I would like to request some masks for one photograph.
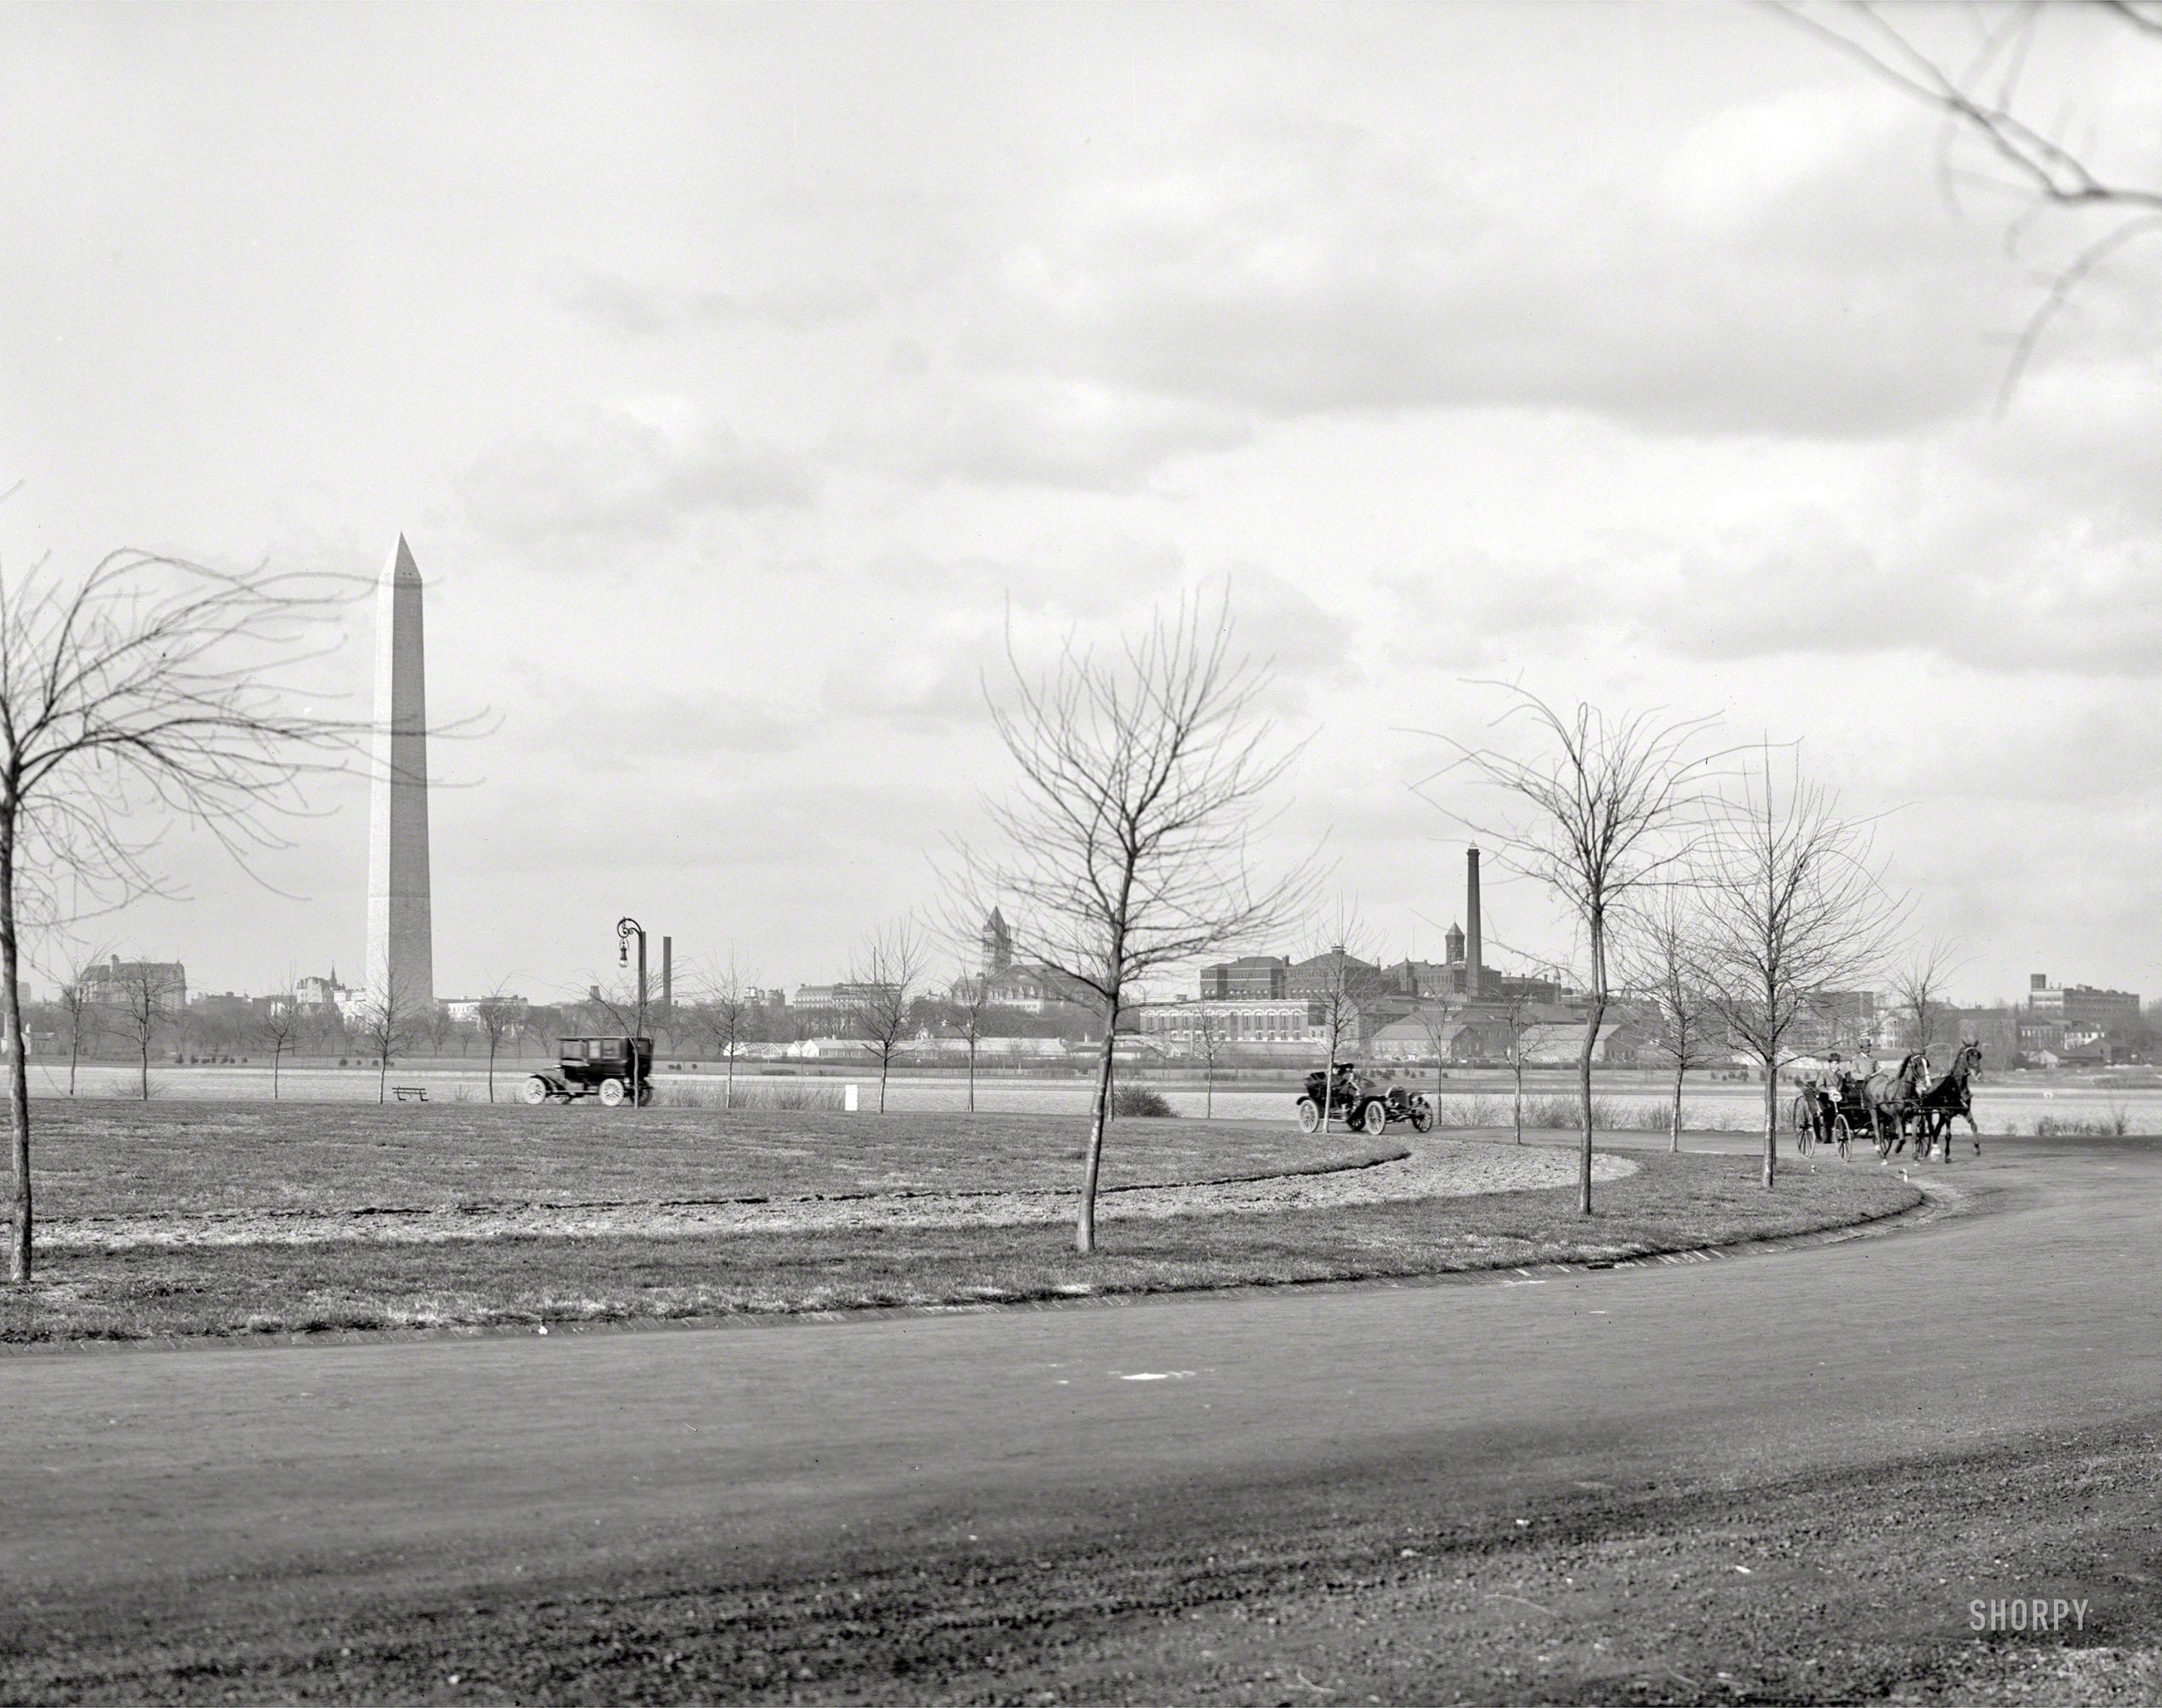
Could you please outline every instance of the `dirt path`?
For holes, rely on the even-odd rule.
[[[981,1194],[886,1193],[749,1201],[570,1205],[500,1203],[434,1208],[321,1212],[251,1211],[46,1220],[38,1228],[41,1244],[71,1250],[116,1251],[150,1247],[356,1242],[410,1244],[511,1236],[579,1237],[805,1232],[873,1228],[1021,1225],[1070,1219],[1076,1193],[1049,1190]],[[1578,1159],[1566,1152],[1426,1135],[1405,1139],[1409,1155],[1392,1162],[1222,1184],[1112,1189],[1102,1194],[1099,1215],[1106,1218],[1160,1218],[1195,1212],[1248,1214],[1567,1186],[1578,1179]],[[1602,1154],[1594,1158],[1594,1179],[1607,1182],[1636,1172],[1633,1160]]]

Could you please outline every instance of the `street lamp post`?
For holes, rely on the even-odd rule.
[[[633,1107],[641,1103],[644,1087],[644,1071],[639,1054],[639,1044],[645,1035],[647,995],[647,941],[645,929],[633,918],[626,916],[619,919],[617,929],[619,942],[619,965],[628,965],[630,940],[635,935],[637,946],[636,1022],[631,1046]]]

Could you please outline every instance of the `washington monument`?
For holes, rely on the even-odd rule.
[[[399,535],[383,575],[378,590],[366,992],[370,1003],[393,1006],[402,1017],[425,1013],[434,1006],[432,963],[422,579],[403,534]]]

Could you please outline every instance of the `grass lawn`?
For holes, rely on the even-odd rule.
[[[1889,1215],[1919,1201],[1915,1189],[1876,1169],[1795,1160],[1785,1165],[1778,1190],[1763,1191],[1750,1158],[1643,1152],[1636,1174],[1600,1188],[1596,1216],[1579,1218],[1567,1189],[1280,1212],[1106,1222],[1096,1256],[1074,1255],[1063,1227],[942,1227],[681,1237],[500,1238],[426,1244],[271,1244],[46,1254],[34,1290],[0,1290],[0,1342],[379,1328],[596,1321],[976,1302],[1430,1274],[1569,1258],[1607,1259],[1811,1231]],[[930,1117],[896,1118],[920,1135]],[[1068,1144],[1073,1123],[1050,1123]]]
[[[876,1114],[467,1104],[204,1103],[43,1099],[33,1104],[33,1176],[40,1217],[140,1215],[207,1211],[426,1208],[474,1204],[674,1202],[906,1191],[990,1191],[1077,1185],[1086,1117],[992,1114]],[[1307,1136],[1285,1121],[1126,1120],[1115,1123],[1106,1145],[1105,1185],[1166,1185],[1318,1170],[1404,1153],[1400,1143],[1340,1132]]]

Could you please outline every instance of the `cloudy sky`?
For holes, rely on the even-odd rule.
[[[1949,200],[1936,122],[1784,21],[1741,3],[1714,5],[8,8],[0,43],[0,561],[84,566],[113,545],[372,574],[402,529],[427,577],[432,711],[492,715],[492,734],[437,747],[434,839],[437,991],[557,994],[613,962],[613,920],[632,911],[693,967],[728,952],[775,984],[838,976],[869,927],[935,900],[931,856],[1005,780],[982,705],[1008,624],[1020,653],[1129,626],[1180,590],[1228,584],[1248,644],[1276,659],[1275,713],[1307,746],[1285,792],[1271,854],[1325,843],[1381,950],[1431,954],[1460,909],[1461,835],[1409,787],[1440,760],[1432,730],[1475,740],[1502,676],[1555,697],[1718,716],[1735,739],[1800,740],[1804,764],[1868,814],[1923,930],[1963,940],[1974,996],[2013,992],[2029,972],[2156,991],[2162,784],[2160,245],[2091,279],[2000,412],[2010,346],[2084,229],[2045,219],[2007,248],[2019,204],[1978,187]],[[182,895],[84,926],[77,941],[185,957],[197,988],[253,988],[363,957],[366,793],[329,787],[260,889],[181,834],[161,850]],[[2157,68],[2066,18],[2032,73],[2041,103],[2093,146],[2162,182]],[[1488,897],[1496,933],[1539,947],[1560,941],[1539,897],[1506,885]],[[323,685],[365,700],[372,658],[365,612]]]

